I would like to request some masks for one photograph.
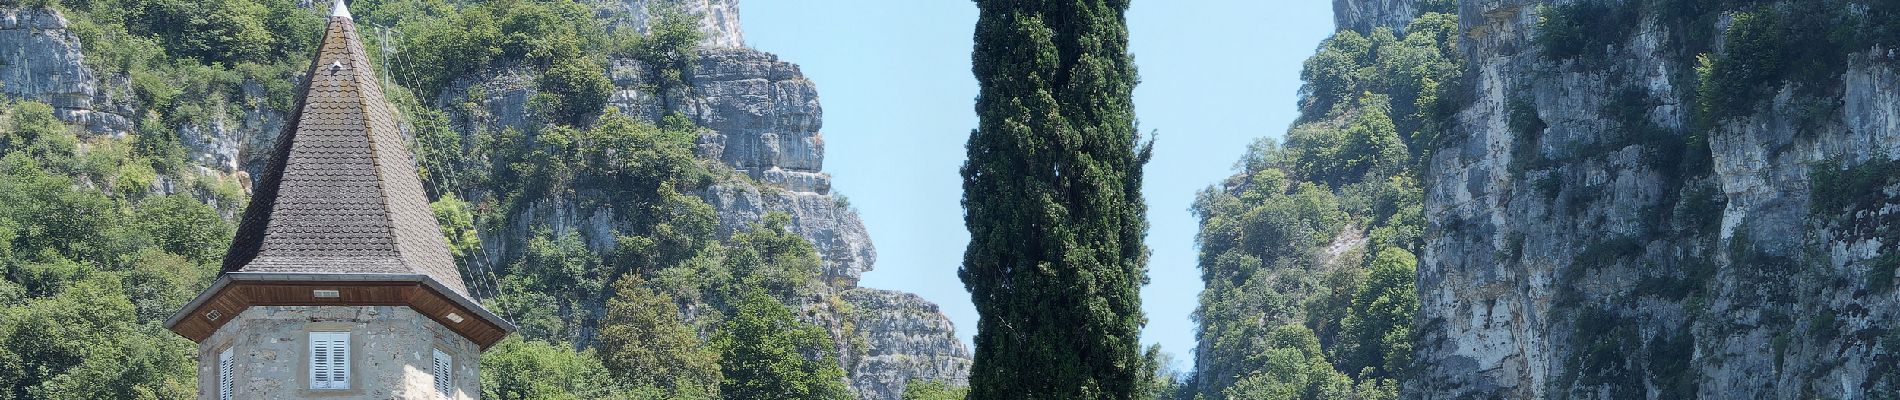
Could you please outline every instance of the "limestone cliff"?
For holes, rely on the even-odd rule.
[[[1339,29],[1348,29],[1363,32],[1370,32],[1379,27],[1385,27],[1400,31],[1414,18],[1427,12],[1438,11],[1447,13],[1456,1],[1447,0],[1333,0],[1335,26]]]
[[[72,124],[83,126],[93,133],[122,134],[132,129],[132,124],[126,116],[134,114],[125,100],[124,90],[116,93],[104,88],[113,85],[124,86],[124,79],[100,79],[84,61],[79,38],[69,28],[69,21],[58,12],[36,8],[0,7],[0,63],[0,93],[10,98],[34,100],[50,104],[59,118]]]
[[[792,216],[791,229],[811,241],[823,260],[822,286],[845,304],[808,301],[806,317],[831,330],[854,389],[864,399],[897,399],[907,381],[918,379],[962,383],[966,378],[970,355],[936,306],[910,294],[857,287],[859,276],[873,267],[877,255],[860,218],[844,201],[831,195],[830,176],[823,169],[822,112],[815,87],[795,66],[767,53],[743,47],[736,0],[629,0],[596,4],[597,17],[617,27],[645,30],[651,7],[661,3],[701,17],[701,53],[682,86],[656,94],[656,80],[638,60],[611,59],[607,73],[616,87],[608,106],[652,121],[677,111],[703,128],[697,153],[737,173],[698,194],[716,209],[721,235],[728,235],[776,211]],[[0,91],[6,98],[34,100],[51,104],[61,119],[101,135],[123,135],[134,131],[133,117],[146,112],[129,93],[128,77],[95,73],[85,60],[81,42],[61,13],[45,9],[0,6]],[[171,127],[196,168],[182,174],[207,176],[218,182],[242,181],[261,168],[284,124],[283,105],[274,105],[264,84],[246,78],[229,94],[196,100],[214,112],[199,120]],[[504,68],[458,79],[442,98],[427,101],[450,111],[454,132],[467,136],[479,130],[529,126],[529,99],[536,93],[539,71]],[[520,212],[556,231],[580,231],[597,252],[611,249],[615,226],[612,211],[571,204],[538,204]],[[495,268],[513,247],[534,233],[524,224],[480,231],[484,256],[464,268]],[[192,179],[162,175],[154,192],[178,192],[170,185]],[[493,293],[495,282],[471,281],[475,294]],[[227,218],[239,203],[226,205]]]
[[[656,7],[670,7],[685,14],[699,16],[698,24],[703,35],[701,45],[708,47],[741,47],[745,45],[742,28],[739,18],[738,0],[597,0],[595,6],[601,17],[614,27],[631,29],[644,33],[649,26]]]
[[[851,317],[813,321],[832,328],[854,389],[865,399],[897,399],[909,379],[964,382],[971,356],[936,306],[909,294],[856,287],[859,277],[875,264],[876,252],[857,213],[830,193],[830,175],[822,171],[823,153],[822,116],[815,85],[804,78],[797,66],[755,49],[704,47],[686,82],[689,87],[654,94],[655,80],[638,60],[612,59],[610,75],[617,88],[609,103],[623,112],[655,120],[670,112],[682,113],[706,129],[698,139],[700,156],[718,160],[747,179],[718,182],[699,195],[717,209],[722,236],[759,221],[769,212],[783,212],[792,217],[791,229],[810,240],[825,263],[821,279],[853,306]],[[473,112],[459,112],[454,118],[459,132],[525,127],[530,120],[527,102],[536,93],[532,71],[503,70],[459,82],[446,91],[439,104],[473,104]],[[611,215],[579,215],[578,208],[564,205],[551,225],[600,232],[586,237],[611,238]],[[522,226],[514,232],[493,236],[495,242],[510,242],[505,236],[526,236],[528,227]],[[506,249],[490,248],[488,265],[495,265],[506,253]],[[808,311],[834,312],[826,304],[807,304]],[[596,249],[608,249],[612,243],[594,243]],[[468,93],[481,93],[481,98],[467,98]]]
[[[1653,7],[1618,1],[1471,0],[1459,4],[1468,81],[1458,91],[1469,98],[1425,172],[1428,233],[1419,268],[1420,329],[1416,352],[1419,374],[1405,390],[1411,398],[1863,398],[1900,390],[1893,349],[1900,344],[1898,302],[1891,289],[1900,203],[1889,166],[1900,153],[1900,73],[1883,45],[1844,47],[1840,59],[1769,58],[1767,68],[1816,64],[1810,80],[1769,76],[1756,97],[1721,93],[1725,53],[1763,50],[1749,32],[1770,17],[1776,32],[1827,31],[1830,24],[1799,25],[1804,15],[1841,15],[1845,25],[1870,16],[1879,5],[1861,2],[1766,2],[1758,7],[1682,12],[1673,1]],[[1589,40],[1541,43],[1579,20]],[[1817,40],[1782,46],[1775,54],[1844,45]],[[1705,111],[1721,100],[1742,104],[1729,114]],[[1829,3],[1824,13],[1802,8]],[[1363,9],[1385,2],[1358,1]]]

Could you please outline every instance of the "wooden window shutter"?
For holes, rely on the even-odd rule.
[[[445,398],[451,397],[453,391],[452,384],[452,374],[453,360],[451,356],[436,348],[433,355],[433,366],[432,370],[434,377],[434,383],[439,393]]]
[[[310,389],[349,389],[350,361],[349,332],[310,332]]]
[[[218,399],[223,400],[233,400],[234,385],[233,366],[233,348],[228,347],[220,352],[218,363]]]

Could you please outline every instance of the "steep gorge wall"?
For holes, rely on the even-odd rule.
[[[111,85],[124,86],[124,80],[100,79],[89,66],[85,65],[79,38],[69,29],[69,21],[59,13],[37,8],[0,7],[0,45],[0,73],[0,93],[9,98],[37,100],[52,106],[58,117],[72,124],[84,126],[88,131],[105,134],[122,134],[132,129],[131,122],[126,116],[132,114],[131,107],[123,101],[129,90],[112,91],[105,88]]]
[[[1459,4],[1469,69],[1463,91],[1470,96],[1426,172],[1428,233],[1419,269],[1420,334],[1416,349],[1419,373],[1405,389],[1410,398],[1862,398],[1900,390],[1894,366],[1900,323],[1891,274],[1899,203],[1888,166],[1900,153],[1900,75],[1880,47],[1853,49],[1837,72],[1805,85],[1776,83],[1747,111],[1704,127],[1696,124],[1697,53],[1721,53],[1734,10],[1705,19],[1672,20],[1643,7],[1603,49],[1587,48],[1575,57],[1548,54],[1536,42],[1541,14],[1553,7],[1587,3],[1611,11],[1640,6],[1616,1],[1546,2],[1520,0],[1471,0]]]
[[[809,239],[824,262],[821,278],[853,307],[852,321],[824,320],[813,321],[831,328],[854,388],[865,399],[897,399],[909,379],[934,380],[960,384],[966,381],[971,356],[937,307],[911,294],[856,287],[859,277],[874,266],[877,254],[861,219],[849,206],[832,196],[829,174],[823,171],[822,111],[814,83],[804,78],[797,66],[764,52],[747,48],[704,48],[686,80],[689,87],[655,94],[657,77],[646,76],[648,69],[637,60],[612,59],[610,75],[617,88],[608,103],[622,112],[656,121],[667,113],[679,112],[706,129],[697,140],[700,156],[721,161],[747,179],[717,182],[699,195],[716,209],[722,236],[759,222],[768,213],[781,212],[791,216],[790,229]],[[468,135],[475,131],[526,127],[530,120],[527,102],[536,92],[532,71],[504,70],[463,80],[444,92],[440,104],[474,104],[475,112],[455,112],[456,130]],[[533,233],[525,221],[535,221],[561,230],[578,229],[596,250],[612,249],[612,215],[581,215],[576,204],[557,205],[547,218],[518,218],[524,222],[506,232],[483,232],[487,265],[497,265],[512,251],[505,246]],[[808,311],[825,310],[828,305],[807,303]],[[857,335],[846,334],[841,327],[854,325]],[[483,94],[482,98],[465,98],[470,92]]]
[[[736,0],[676,0],[678,8],[701,15],[702,54],[686,81],[690,87],[662,94],[648,92],[657,85],[636,60],[611,60],[609,75],[617,86],[609,106],[649,119],[678,111],[706,129],[699,141],[699,156],[719,161],[747,179],[719,182],[699,195],[716,208],[722,236],[759,221],[769,212],[784,212],[792,217],[791,229],[811,241],[824,262],[821,279],[850,306],[817,323],[832,330],[854,390],[867,399],[897,399],[908,380],[939,380],[961,385],[966,380],[970,354],[935,305],[907,293],[856,287],[859,277],[874,266],[876,252],[857,212],[831,195],[829,174],[823,171],[822,113],[815,86],[793,65],[771,54],[743,47]],[[37,8],[0,7],[0,91],[6,98],[39,101],[53,105],[59,118],[98,135],[122,135],[133,132],[131,116],[142,114],[123,76],[99,76],[85,63],[81,43],[59,12]],[[246,81],[235,99],[234,115],[214,113],[206,123],[176,127],[183,145],[200,174],[242,181],[261,167],[283,126],[284,111],[271,108],[261,85]],[[535,71],[501,70],[463,79],[442,104],[476,103],[483,112],[457,117],[459,133],[528,125],[528,100],[535,92]],[[583,232],[597,251],[612,247],[613,218],[598,211],[584,215],[576,204],[550,204],[522,212],[550,216],[539,220],[558,230]],[[644,0],[629,0],[623,3],[601,3],[599,17],[644,31],[650,5]],[[532,232],[525,228],[482,232],[488,268],[499,264],[508,243],[523,243]],[[481,98],[462,98],[473,85],[483,87]],[[160,192],[173,192],[172,177],[161,177]]]

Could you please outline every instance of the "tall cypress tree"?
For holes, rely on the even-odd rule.
[[[1138,290],[1146,281],[1145,206],[1139,191],[1149,147],[1139,143],[1132,106],[1132,90],[1138,79],[1127,46],[1126,0],[977,0],[980,16],[974,37],[973,70],[981,89],[976,108],[981,122],[967,143],[968,159],[963,168],[965,220],[972,236],[960,274],[980,314],[969,399],[1128,399],[1136,396],[1146,372],[1138,340],[1143,321]]]

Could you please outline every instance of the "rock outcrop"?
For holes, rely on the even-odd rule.
[[[717,210],[720,233],[725,236],[759,221],[770,212],[781,212],[791,216],[791,229],[811,241],[824,262],[821,279],[856,310],[855,335],[845,331],[854,324],[822,318],[814,322],[832,329],[854,388],[864,399],[898,399],[906,381],[917,379],[963,383],[971,357],[937,307],[913,295],[857,287],[860,276],[874,266],[877,255],[861,219],[845,202],[831,193],[830,175],[823,171],[822,110],[815,85],[804,77],[797,66],[755,49],[707,45],[683,81],[686,87],[664,88],[648,67],[636,59],[610,59],[609,76],[617,87],[609,99],[609,107],[653,121],[671,113],[683,114],[705,129],[698,139],[699,156],[717,160],[749,179],[717,182],[699,195]],[[504,69],[454,82],[436,103],[452,113],[458,131],[527,129],[533,122],[526,103],[536,94],[535,72],[522,69]],[[584,237],[611,238],[611,215],[583,214],[573,205],[547,205],[528,211],[561,216],[552,225],[596,232]],[[806,305],[808,316],[836,311],[821,303]],[[731,1],[712,1],[713,6],[734,7]],[[612,243],[590,243],[596,249],[610,248]],[[519,225],[512,234],[526,234],[528,227]],[[501,252],[489,251],[492,265]],[[736,44],[738,33],[735,29],[728,34]]]
[[[729,234],[761,220],[769,212],[784,212],[792,217],[791,228],[812,242],[825,263],[821,278],[830,292],[845,302],[805,304],[819,325],[832,329],[854,387],[866,399],[897,399],[906,382],[914,379],[965,382],[970,355],[937,307],[913,295],[857,287],[859,276],[873,267],[877,255],[861,220],[849,206],[831,194],[830,177],[823,169],[822,113],[815,86],[796,67],[771,54],[744,48],[736,0],[628,0],[600,4],[601,18],[643,31],[653,8],[663,3],[700,16],[705,39],[685,86],[653,92],[659,86],[646,67],[634,60],[611,60],[609,74],[617,87],[609,105],[629,114],[656,120],[669,113],[682,113],[706,129],[699,140],[700,156],[717,160],[746,177],[716,183],[700,195],[717,209],[721,234]],[[0,90],[7,98],[36,100],[52,105],[61,119],[99,134],[120,135],[133,130],[129,116],[139,115],[125,76],[100,76],[85,63],[80,40],[60,13],[42,8],[0,7]],[[269,106],[262,85],[243,81],[231,98],[205,99],[208,109],[230,110],[175,128],[188,156],[206,173],[223,179],[252,177],[260,170],[284,125],[284,112]],[[536,92],[536,70],[500,69],[455,82],[435,103],[455,115],[453,129],[467,135],[483,129],[526,128],[535,123],[528,114],[528,102]],[[583,231],[591,249],[608,250],[615,226],[612,210],[540,202],[523,210],[558,231]],[[487,257],[478,257],[470,269],[498,265],[506,246],[532,234],[526,225],[481,232]],[[479,296],[483,285],[492,291],[495,282],[471,282]]]
[[[598,0],[596,7],[602,18],[617,28],[628,28],[644,33],[651,24],[656,10],[660,7],[669,7],[687,15],[698,16],[698,23],[702,36],[701,45],[707,47],[744,47],[743,31],[739,18],[738,0]]]
[[[1333,4],[1335,25],[1337,29],[1349,29],[1361,32],[1369,32],[1378,27],[1388,27],[1400,31],[1414,18],[1424,12],[1424,8],[1432,6],[1420,3],[1432,3],[1432,0],[1334,0]]]
[[[1779,83],[1754,111],[1717,123],[1702,137],[1693,126],[1696,54],[1683,51],[1689,30],[1714,31],[1717,43],[1694,43],[1715,50],[1730,17],[1715,18],[1711,26],[1668,25],[1660,18],[1642,18],[1602,54],[1555,60],[1534,43],[1542,2],[1523,0],[1463,1],[1460,8],[1471,100],[1456,117],[1449,142],[1438,149],[1425,174],[1429,228],[1419,267],[1420,339],[1415,349],[1421,372],[1405,389],[1409,398],[1856,398],[1898,389],[1892,348],[1900,347],[1900,301],[1891,293],[1895,237],[1889,232],[1900,219],[1900,190],[1876,178],[1873,187],[1825,188],[1822,175],[1878,169],[1900,156],[1900,75],[1880,48],[1857,50],[1819,95]],[[1612,0],[1584,0],[1612,7],[1637,7]],[[1384,1],[1347,1],[1369,7]]]
[[[59,119],[99,134],[122,134],[132,129],[132,123],[126,116],[135,114],[131,107],[105,86],[129,87],[125,78],[102,79],[85,63],[79,38],[68,27],[69,21],[58,12],[43,8],[0,6],[0,44],[5,44],[0,50],[0,93],[9,98],[39,101],[51,105]],[[130,93],[122,89],[119,93]]]
[[[851,288],[875,262],[875,250],[859,218],[830,194],[830,176],[822,171],[823,140],[820,132],[822,113],[814,83],[805,79],[796,65],[778,60],[775,55],[745,48],[707,48],[686,79],[688,87],[655,94],[656,82],[645,65],[632,59],[611,60],[610,75],[617,88],[608,103],[622,112],[652,120],[677,111],[708,130],[699,137],[699,155],[720,161],[764,187],[741,182],[720,182],[701,195],[719,210],[721,232],[727,234],[759,221],[767,212],[785,212],[793,217],[792,229],[810,239],[826,263],[824,275]],[[470,104],[475,106],[455,111],[458,131],[471,132],[478,130],[527,129],[532,122],[526,103],[537,91],[532,70],[506,69],[455,83],[438,101],[439,105]],[[482,99],[465,98],[470,93],[482,94]]]
[[[855,307],[856,327],[863,334],[869,351],[857,360],[854,370],[850,371],[853,387],[863,399],[900,399],[907,383],[914,380],[939,381],[954,385],[967,385],[968,372],[972,359],[960,340],[956,338],[954,327],[935,305],[914,294],[885,290],[858,288],[844,292],[844,299]]]

